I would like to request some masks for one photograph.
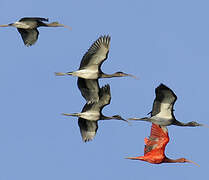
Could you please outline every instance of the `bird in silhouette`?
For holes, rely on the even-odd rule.
[[[83,141],[85,141],[85,142],[93,139],[96,134],[98,127],[98,121],[101,120],[108,120],[113,119],[126,121],[126,122],[128,121],[124,119],[119,115],[109,116],[105,116],[102,114],[102,110],[106,105],[110,104],[111,98],[110,90],[110,86],[109,85],[105,85],[105,86],[101,88],[99,95],[99,100],[98,102],[90,103],[86,103],[81,113],[70,113],[72,114],[63,113],[63,115],[68,116],[72,116],[79,117],[78,122]]]
[[[166,163],[184,163],[189,162],[187,163],[192,163],[199,166],[199,165],[192,161],[185,158],[173,159],[167,158],[164,152],[165,152],[165,148],[167,144],[169,141],[168,131],[166,126],[162,126],[152,123],[151,132],[150,137],[144,139],[145,145],[144,152],[144,156],[133,157],[129,157],[126,159],[139,160],[144,161],[155,164]]]
[[[86,100],[88,104],[96,102],[100,101],[99,100],[99,94],[100,90],[98,82],[98,79],[88,79],[78,78],[77,83],[77,85],[82,95]]]
[[[60,72],[54,74],[58,76],[69,75],[75,76],[86,79],[91,79],[106,78],[117,77],[130,76],[136,78],[135,76],[121,72],[117,72],[113,74],[106,74],[102,72],[101,67],[102,63],[107,59],[110,45],[110,36],[101,36],[95,41],[85,54],[82,59],[80,65],[79,69],[76,71],[64,73]]]
[[[25,18],[21,18],[19,21],[5,25],[0,25],[0,27],[16,27],[19,33],[20,33],[24,43],[26,46],[30,46],[34,44],[37,40],[38,39],[39,31],[36,29],[41,26],[46,27],[64,27],[70,29],[72,29],[71,28],[65,25],[61,24],[57,22],[53,22],[48,24],[44,22],[48,21],[48,19],[47,18],[35,17],[23,17]]]
[[[156,97],[155,98],[152,109],[151,113],[151,117],[137,118],[129,118],[129,120],[134,120],[147,121],[163,126],[175,125],[180,126],[187,126],[191,127],[200,126],[205,126],[205,125],[197,123],[198,122],[193,121],[186,123],[181,122],[177,120],[176,119],[173,112],[174,110],[173,108],[174,104],[177,99],[177,97],[172,90],[163,84],[160,84],[155,90]]]

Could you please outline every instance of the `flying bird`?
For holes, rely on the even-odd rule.
[[[48,22],[48,20],[47,18],[35,17],[23,17],[25,18],[21,18],[19,21],[5,25],[0,25],[0,27],[16,27],[19,33],[20,33],[24,43],[26,46],[30,46],[34,44],[37,40],[38,38],[39,32],[37,29],[37,28],[42,26],[43,27],[64,27],[70,29],[72,28],[65,25],[61,24],[57,22],[53,22],[48,24],[44,22]]]
[[[108,120],[113,119],[126,121],[126,122],[128,121],[124,119],[119,115],[109,116],[105,116],[102,114],[102,110],[106,105],[110,104],[111,98],[110,90],[110,86],[109,85],[105,85],[105,86],[101,88],[99,95],[99,100],[98,102],[90,103],[87,102],[82,110],[82,112],[80,113],[70,113],[72,114],[63,113],[63,115],[68,116],[72,116],[79,117],[78,122],[83,141],[85,141],[85,142],[93,139],[96,134],[98,127],[98,120]]]
[[[191,127],[200,126],[205,126],[205,125],[197,123],[198,122],[193,121],[186,123],[181,122],[177,120],[176,119],[173,112],[174,111],[173,107],[177,98],[177,97],[173,91],[169,88],[163,84],[160,84],[155,90],[156,97],[155,98],[152,109],[151,113],[151,117],[137,118],[129,118],[129,120],[136,120],[147,121],[163,126],[175,125],[180,126],[187,126]]]
[[[98,102],[99,100],[99,94],[100,90],[98,82],[98,79],[88,79],[78,78],[77,83],[77,85],[82,95],[86,100],[88,104],[95,103],[93,102]]]
[[[82,59],[80,65],[79,69],[76,71],[64,73],[60,72],[54,74],[58,76],[69,75],[75,76],[86,79],[91,79],[106,78],[117,77],[130,76],[136,78],[135,76],[121,72],[117,72],[113,74],[106,74],[102,72],[101,67],[102,63],[107,59],[109,51],[110,45],[110,36],[101,36],[95,41],[85,54]]]
[[[92,121],[104,120],[115,119],[126,121],[128,120],[124,120],[121,116],[117,115],[111,116],[105,116],[102,114],[102,110],[106,105],[110,104],[111,99],[110,86],[108,85],[106,85],[102,87],[100,91],[99,100],[98,102],[90,103],[86,103],[81,113],[74,113],[66,114],[68,113],[63,113],[63,115],[69,116],[73,116],[83,118]]]
[[[151,132],[150,137],[144,139],[145,145],[144,152],[144,156],[133,157],[129,157],[126,159],[139,160],[146,161],[150,163],[156,164],[165,163],[184,163],[189,162],[187,163],[192,163],[199,166],[199,165],[192,161],[184,158],[175,159],[171,159],[167,157],[166,156],[164,152],[165,152],[165,148],[167,144],[169,141],[168,131],[166,126],[162,126],[152,123]]]

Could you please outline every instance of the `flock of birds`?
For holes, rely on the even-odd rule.
[[[156,97],[153,103],[152,111],[150,113],[150,117],[124,119],[120,115],[106,116],[102,115],[102,110],[106,105],[110,104],[111,98],[110,85],[108,84],[102,87],[99,86],[98,78],[105,78],[120,77],[129,76],[135,78],[133,75],[121,72],[117,72],[112,74],[106,74],[102,72],[101,67],[102,63],[107,59],[110,46],[111,37],[107,35],[108,36],[101,36],[95,41],[84,55],[81,61],[79,69],[75,71],[64,73],[59,72],[54,74],[61,76],[69,75],[78,77],[77,84],[82,96],[86,99],[86,103],[80,113],[63,113],[63,115],[70,116],[74,116],[78,117],[78,123],[83,141],[86,142],[91,140],[95,137],[98,127],[98,120],[107,120],[114,119],[129,122],[128,120],[147,121],[152,123],[150,137],[144,139],[145,145],[144,152],[144,156],[133,157],[129,157],[126,159],[140,160],[155,164],[166,163],[177,163],[175,162],[183,163],[188,162],[196,164],[195,162],[182,158],[174,160],[165,156],[165,148],[169,140],[168,131],[167,126],[171,125],[195,127],[196,126],[206,126],[193,121],[186,123],[181,122],[176,119],[173,112],[174,111],[173,107],[177,98],[174,92],[164,84],[160,84],[155,90]],[[30,46],[36,42],[38,38],[39,32],[37,28],[41,26],[46,27],[65,27],[70,29],[72,28],[57,22],[53,22],[48,24],[44,23],[49,19],[37,17],[25,17],[16,22],[5,25],[0,25],[0,27],[10,27],[8,26],[16,27],[22,38],[25,45]]]

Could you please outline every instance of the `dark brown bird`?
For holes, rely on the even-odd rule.
[[[144,154],[144,156],[133,157],[129,157],[126,159],[139,160],[146,161],[150,163],[156,164],[165,163],[184,163],[188,162],[189,163],[193,163],[199,166],[199,165],[192,161],[184,158],[175,159],[171,159],[167,157],[166,156],[164,152],[165,152],[165,148],[167,144],[169,141],[168,131],[166,126],[162,126],[152,123],[151,132],[149,139],[147,138],[144,139],[145,143]]]
[[[106,78],[117,77],[130,76],[136,78],[135,76],[121,72],[117,72],[113,74],[106,74],[102,72],[101,67],[102,63],[107,59],[110,45],[110,36],[101,36],[95,41],[82,58],[79,70],[71,72],[63,73],[59,72],[54,74],[58,75],[56,76],[70,75],[75,76],[86,79],[91,79]]]
[[[207,125],[200,124],[194,121],[193,121],[186,123],[181,122],[177,120],[176,119],[173,112],[174,111],[173,107],[177,98],[177,97],[173,91],[169,88],[163,84],[160,84],[155,90],[156,97],[155,98],[152,109],[151,113],[151,117],[137,118],[129,118],[129,120],[136,120],[147,121],[163,126],[175,125],[180,126],[187,126],[191,127],[200,126],[205,126]]]
[[[8,26],[16,27],[19,33],[20,33],[24,43],[26,46],[30,46],[34,44],[37,40],[38,38],[39,32],[37,29],[37,28],[42,26],[43,27],[64,27],[70,29],[72,29],[71,28],[65,25],[61,24],[57,22],[54,22],[47,24],[43,21],[47,21],[48,23],[48,19],[39,17],[23,17],[25,18],[21,18],[19,21],[5,25],[0,25],[0,27],[10,27]]]

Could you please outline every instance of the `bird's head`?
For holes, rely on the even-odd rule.
[[[118,115],[111,116],[115,119],[122,120],[125,120],[119,115]]]
[[[54,22],[47,24],[47,26],[52,27],[64,27],[69,29],[72,30],[72,28],[66,25],[62,24],[60,24],[60,23],[56,21],[57,22]]]
[[[112,116],[112,119],[121,120],[127,122],[130,126],[130,122],[127,120],[123,118],[119,115],[116,115]]]
[[[123,77],[127,76],[132,77],[136,79],[138,79],[136,76],[129,74],[119,71],[119,72],[114,73],[114,76],[119,77]]]
[[[192,121],[188,123],[187,122],[188,126],[194,127],[199,126],[203,126],[203,124],[200,124],[194,121]]]

